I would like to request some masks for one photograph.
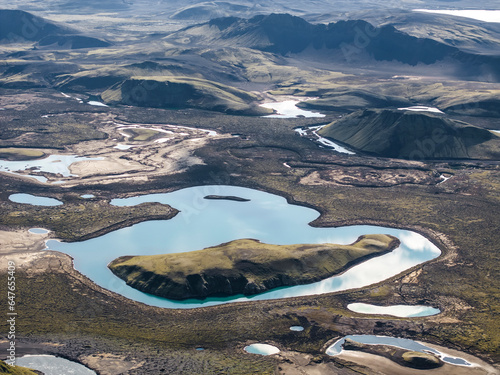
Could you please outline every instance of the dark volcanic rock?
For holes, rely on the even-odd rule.
[[[205,196],[204,199],[213,200],[228,200],[240,202],[247,202],[251,200],[249,199],[243,198],[235,196],[227,196],[211,195],[207,195],[209,196]]]

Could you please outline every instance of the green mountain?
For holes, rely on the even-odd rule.
[[[500,155],[500,138],[489,131],[463,122],[449,119],[443,116],[424,112],[367,109],[353,113],[326,126],[319,131],[321,135],[344,143],[363,152],[385,157],[421,160],[422,159],[466,159],[471,158],[486,159],[491,158],[498,159]]]
[[[122,104],[147,107],[172,109],[185,108],[195,108],[241,115],[264,115],[272,113],[272,110],[260,107],[256,104],[259,98],[255,95],[233,87],[202,79],[187,77],[159,76],[148,76],[146,77],[133,77],[113,86],[101,95],[103,100],[108,104]]]

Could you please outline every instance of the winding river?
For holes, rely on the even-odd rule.
[[[235,302],[284,298],[319,294],[361,287],[382,281],[416,265],[439,256],[440,250],[420,234],[409,231],[373,226],[352,226],[336,228],[315,228],[307,224],[320,216],[314,209],[289,204],[283,197],[247,188],[215,185],[188,188],[165,194],[155,194],[125,199],[115,199],[111,203],[118,206],[131,206],[146,202],[160,202],[170,205],[182,211],[171,220],[161,220],[144,222],[106,234],[100,237],[77,243],[65,243],[54,240],[47,241],[47,248],[67,253],[74,258],[75,268],[99,285],[128,298],[151,305],[167,308],[193,308]],[[146,255],[192,251],[242,238],[252,238],[271,244],[332,243],[347,244],[354,242],[361,234],[389,233],[399,238],[403,244],[397,249],[380,257],[371,259],[337,276],[312,284],[280,288],[254,296],[237,296],[226,298],[211,298],[199,300],[173,301],[143,293],[128,286],[123,281],[112,274],[106,264],[122,255]],[[238,202],[230,200],[208,200],[203,198],[208,195],[237,196],[251,200],[247,202]]]

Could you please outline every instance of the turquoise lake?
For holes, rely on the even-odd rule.
[[[68,254],[74,258],[75,268],[99,285],[133,300],[165,308],[192,308],[234,302],[274,299],[319,294],[366,286],[386,279],[416,265],[440,256],[440,250],[428,240],[419,234],[409,231],[373,226],[353,226],[334,228],[314,228],[308,224],[319,216],[318,212],[309,208],[288,204],[283,197],[247,188],[215,185],[188,188],[165,194],[154,194],[125,199],[115,199],[111,203],[118,206],[131,206],[146,202],[159,202],[168,204],[182,212],[170,220],[148,221],[115,231],[94,239],[73,243],[65,243],[54,240],[47,241],[47,248]],[[173,301],[143,293],[128,286],[120,279],[113,275],[106,265],[114,259],[124,255],[147,255],[194,251],[237,239],[252,238],[271,244],[332,243],[349,244],[355,241],[361,234],[388,234],[398,237],[403,245],[390,253],[367,261],[354,267],[342,274],[322,281],[306,285],[280,288],[254,296],[236,296],[228,298],[211,298],[199,300]],[[208,200],[203,198],[208,195],[235,196],[250,199],[249,203],[226,200]]]

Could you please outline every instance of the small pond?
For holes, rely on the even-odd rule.
[[[29,233],[36,234],[46,234],[50,232],[51,231],[41,228],[31,228],[30,230],[29,228]]]
[[[252,344],[244,348],[245,351],[251,354],[264,355],[266,355],[264,356],[276,354],[280,352],[279,348],[276,347],[272,345],[267,344],[255,343],[257,344]]]
[[[346,307],[350,310],[355,312],[364,314],[385,315],[389,315],[399,317],[422,317],[435,315],[440,313],[439,309],[427,306],[415,305],[417,306],[406,305],[380,306],[362,303],[351,303]]]
[[[19,366],[26,367],[43,372],[46,375],[94,375],[97,373],[92,370],[79,363],[62,358],[49,355],[27,355],[22,357],[16,358],[15,364]]]
[[[31,195],[32,194],[18,193],[10,195],[8,199],[13,202],[17,203],[34,205],[39,206],[58,206],[63,204],[63,202],[53,198],[44,197]]]

